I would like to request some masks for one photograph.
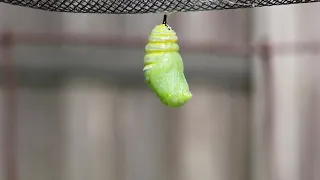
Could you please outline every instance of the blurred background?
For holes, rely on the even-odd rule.
[[[175,13],[169,16],[169,23],[178,34],[187,77],[194,98],[180,109],[172,109],[164,106],[144,83],[143,70],[144,47],[151,29],[162,21],[162,14],[126,15],[73,14],[48,12],[8,5],[1,3],[0,8],[0,124],[0,180],[320,180],[320,115],[318,109],[320,86],[319,80],[320,50],[320,24],[318,19],[320,3],[208,12]]]

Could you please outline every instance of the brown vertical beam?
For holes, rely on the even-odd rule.
[[[274,150],[274,144],[273,139],[274,133],[273,129],[274,125],[274,109],[273,111],[274,103],[274,81],[272,65],[271,59],[272,51],[271,47],[267,40],[265,40],[260,46],[260,54],[263,64],[265,71],[264,70],[265,76],[264,74],[266,85],[266,90],[265,97],[266,95],[265,102],[265,107],[266,115],[264,121],[264,140],[267,144],[267,160],[268,174],[272,176],[269,178],[273,178],[278,179],[277,174],[273,168],[272,170],[272,165]]]
[[[5,115],[2,132],[4,133],[4,144],[3,148],[4,148],[3,152],[5,173],[5,180],[17,180],[16,155],[17,148],[16,147],[16,103],[15,90],[16,82],[15,73],[13,68],[13,64],[12,55],[11,49],[13,45],[13,34],[9,33],[4,33],[1,40],[2,44],[2,59],[4,66],[4,74],[5,106]]]

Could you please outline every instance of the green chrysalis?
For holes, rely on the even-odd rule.
[[[160,99],[162,103],[170,107],[179,107],[183,105],[191,99],[192,97],[188,84],[184,75],[184,68],[182,59],[178,51],[179,51],[178,38],[176,34],[172,28],[167,25],[164,20],[164,23],[157,26],[152,30],[148,40],[148,43],[145,48],[146,54],[144,58],[144,63],[145,67],[143,68],[146,83],[148,84]]]

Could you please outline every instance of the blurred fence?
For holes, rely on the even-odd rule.
[[[227,45],[200,45],[182,46],[187,75],[194,97],[183,109],[169,109],[163,106],[145,86],[142,81],[141,65],[135,62],[142,57],[144,43],[140,39],[124,38],[107,39],[72,35],[22,34],[16,33],[4,33],[1,39],[2,71],[1,117],[3,126],[1,147],[3,151],[0,179],[7,180],[103,180],[199,180],[318,180],[320,176],[317,170],[320,166],[320,151],[318,105],[319,86],[317,69],[318,49],[317,43],[298,43],[270,44],[267,42],[250,47],[237,42],[233,47],[227,40]]]
[[[144,55],[131,52],[127,49],[132,43],[140,52],[143,47],[142,41],[125,41],[79,36],[59,36],[5,33],[1,39],[2,49],[3,93],[1,102],[5,108],[3,115],[4,141],[2,145],[5,154],[2,165],[4,180],[69,179],[111,179],[117,180],[134,179],[192,179],[196,178],[243,179],[248,178],[248,157],[245,153],[248,148],[248,133],[246,125],[249,121],[249,82],[247,58],[246,52],[236,52],[240,58],[237,66],[232,65],[234,60],[227,55],[232,49],[222,52],[215,59],[212,52],[203,50],[199,51],[192,47],[183,47],[187,53],[183,54],[186,66],[186,72],[195,97],[193,102],[181,109],[169,109],[163,106],[141,80],[144,76],[140,73],[142,66],[133,65],[127,70],[126,66]],[[106,60],[100,60],[103,65],[93,59],[93,55],[105,53]],[[208,60],[219,59],[212,66]],[[85,60],[80,60],[82,55],[88,63],[80,64]],[[206,62],[206,65],[200,65],[199,61]],[[127,58],[122,56],[128,52]],[[194,59],[199,60],[195,65]],[[120,64],[127,63],[125,67]],[[190,69],[190,64],[195,66]],[[236,118],[237,122],[231,122]]]

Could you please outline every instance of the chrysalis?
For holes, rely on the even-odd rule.
[[[144,63],[145,67],[143,68],[146,83],[148,84],[160,99],[162,103],[170,107],[179,107],[183,105],[191,99],[192,97],[188,84],[184,75],[184,68],[182,59],[179,53],[178,37],[177,37],[175,32],[166,22],[166,14],[164,18],[163,24],[158,25],[152,30],[150,35],[148,39],[148,43],[145,48],[146,54],[144,58]]]

